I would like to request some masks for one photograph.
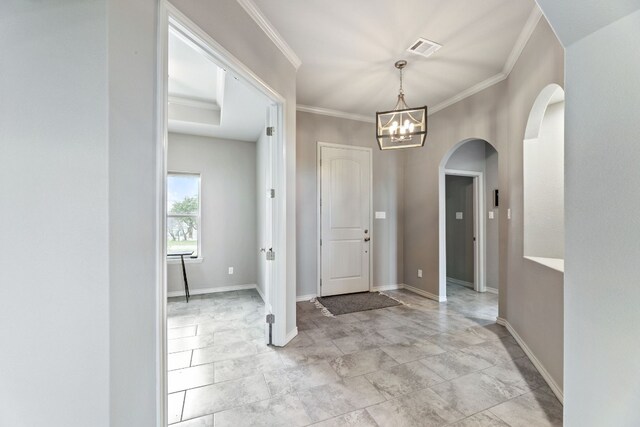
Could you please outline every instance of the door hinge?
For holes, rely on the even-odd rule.
[[[274,127],[271,126],[266,128],[266,135],[269,136],[273,136],[275,133],[275,127]]]
[[[275,189],[270,189],[269,192],[269,197],[271,198],[275,198]]]
[[[320,246],[322,246],[322,239],[320,239]]]
[[[266,259],[267,261],[271,261],[275,260],[275,253],[271,247],[266,253]]]
[[[320,285],[321,289],[323,285],[322,283],[322,279],[320,279]]]
[[[275,315],[273,314],[267,314],[266,317],[266,322],[267,324],[271,324],[275,323]]]

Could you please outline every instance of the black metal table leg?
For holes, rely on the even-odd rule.
[[[188,302],[190,297],[188,283],[185,265],[184,259],[184,255],[180,255],[181,259],[182,269],[184,282],[185,290],[186,301]]]

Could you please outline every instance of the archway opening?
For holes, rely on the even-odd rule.
[[[552,84],[543,89],[534,103],[528,119],[523,145],[523,172],[524,228],[523,253],[524,257],[530,260],[560,271],[564,271],[564,118],[565,112],[564,91],[558,84]]]
[[[499,285],[499,208],[498,181],[498,152],[491,144],[482,139],[473,138],[461,141],[450,149],[440,163],[439,207],[440,211],[440,258],[439,287],[440,299],[455,302],[460,298],[460,308],[481,311],[491,317],[497,314],[497,296]]]

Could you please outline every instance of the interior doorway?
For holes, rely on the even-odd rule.
[[[168,2],[162,2],[160,25],[161,66],[159,72],[159,133],[161,141],[161,176],[159,230],[163,244],[158,249],[160,270],[159,317],[161,382],[159,386],[163,425],[195,418],[212,409],[200,407],[201,393],[215,392],[216,382],[233,378],[233,373],[219,372],[214,375],[214,363],[266,352],[268,345],[286,344],[285,215],[284,98],[258,79],[251,71]]]
[[[326,296],[371,291],[371,259],[372,239],[371,221],[372,203],[372,152],[370,148],[325,143],[318,142],[318,234],[319,238],[318,265],[318,296]]]
[[[483,139],[473,139],[461,140],[441,159],[439,175],[439,294],[441,300],[447,300],[448,284],[473,290],[476,294],[489,292],[497,295],[499,288],[499,218],[498,153],[493,146]]]
[[[447,286],[454,285],[464,286],[473,289],[477,286],[476,272],[477,268],[476,261],[477,253],[476,242],[477,218],[476,207],[477,177],[451,174],[446,174],[446,214]]]

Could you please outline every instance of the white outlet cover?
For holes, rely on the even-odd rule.
[[[375,218],[378,219],[386,219],[386,212],[382,211],[376,211],[375,214]]]
[[[228,274],[231,275],[234,273],[234,269],[233,267],[229,267],[228,270]]]
[[[423,273],[422,270],[423,269],[418,269],[417,272],[418,278],[422,278]]]
[[[458,220],[462,220],[463,218],[463,212],[456,212],[456,219]]]
[[[494,219],[494,213],[493,211],[489,211],[488,216],[489,219]]]

